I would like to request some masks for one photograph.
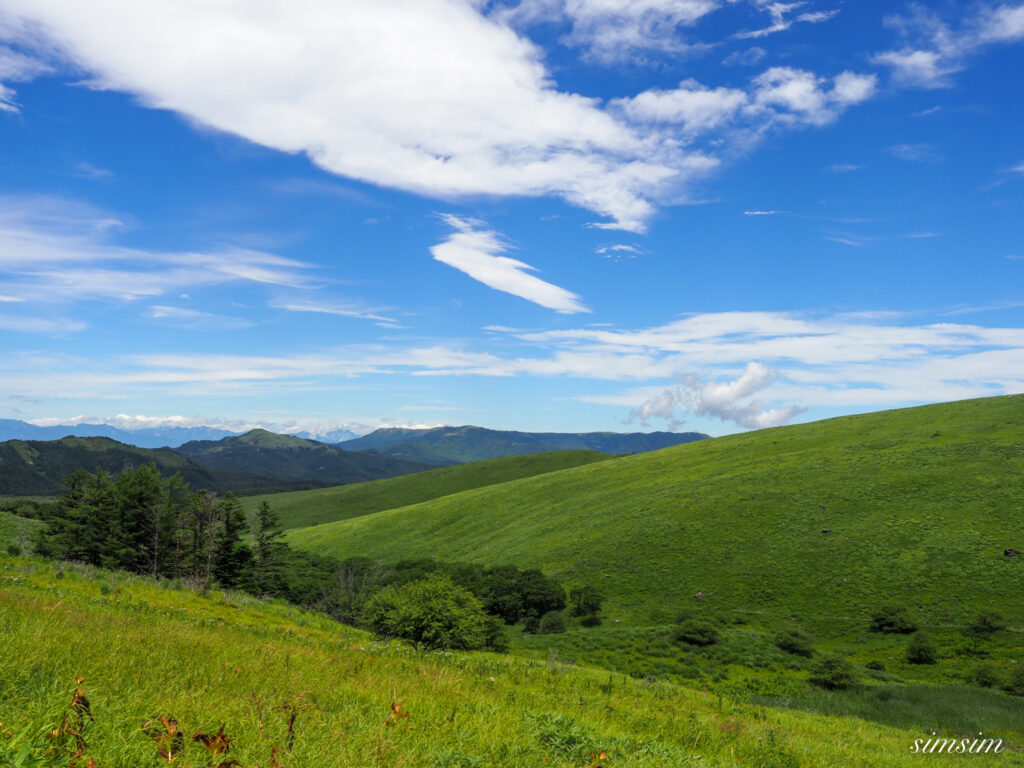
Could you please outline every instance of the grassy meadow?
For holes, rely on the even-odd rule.
[[[611,457],[598,452],[582,450],[567,450],[498,458],[441,468],[382,480],[317,489],[243,497],[243,506],[251,513],[264,501],[271,502],[285,529],[302,528],[357,517],[438,498],[465,491],[568,468],[606,460]]]
[[[929,736],[919,728],[882,725],[840,714],[828,715],[764,706],[719,690],[700,691],[567,664],[553,657],[542,661],[478,653],[420,652],[403,645],[377,643],[368,635],[284,605],[216,591],[204,596],[179,586],[82,567],[0,556],[0,762],[22,765],[141,766],[176,765],[309,766],[405,766],[534,768],[538,766],[592,767],[759,766],[772,768],[913,766],[922,759],[909,753],[915,739]],[[1006,751],[998,755],[941,756],[950,765],[1024,765],[1024,755]],[[205,734],[210,750],[194,734]]]
[[[1024,396],[1012,396],[861,415],[723,437],[541,475],[288,533],[290,545],[344,558],[355,555],[381,558],[422,557],[539,567],[568,585],[591,584],[607,596],[606,618],[627,628],[666,624],[684,610],[780,625],[794,622],[823,637],[861,633],[872,607],[892,603],[905,606],[917,623],[939,631],[957,626],[982,608],[1005,613],[1019,630],[1024,624],[1020,587],[1024,580],[1024,557],[1005,557],[1005,549],[1024,549]]]

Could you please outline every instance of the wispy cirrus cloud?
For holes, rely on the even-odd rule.
[[[965,68],[969,59],[990,46],[1024,41],[1024,3],[986,4],[972,9],[972,14],[953,24],[921,3],[912,4],[910,14],[888,16],[886,24],[900,33],[906,41],[903,47],[877,53],[872,57],[875,63],[889,67],[896,85],[930,89],[950,87],[953,83],[953,75]]]
[[[430,249],[434,259],[463,272],[472,278],[494,289],[514,295],[555,311],[568,314],[590,311],[576,294],[545,281],[528,272],[537,270],[532,265],[501,255],[509,250],[509,246],[496,232],[485,229],[482,222],[445,214],[442,219],[455,230],[446,240]]]
[[[136,249],[117,245],[111,236],[123,226],[116,217],[74,201],[49,197],[0,196],[0,293],[22,300],[45,304],[81,300],[110,300],[129,301],[156,297],[191,287],[244,283],[294,287],[308,284],[309,265],[270,253],[231,247],[209,252],[166,252]]]
[[[809,23],[813,24],[825,22],[835,17],[839,13],[839,9],[797,12],[807,7],[808,3],[804,2],[778,2],[774,0],[754,0],[755,5],[769,14],[771,21],[768,27],[738,33],[734,36],[738,39],[753,39],[766,37],[790,29],[794,24],[803,23]]]

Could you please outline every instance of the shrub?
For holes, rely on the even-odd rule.
[[[973,641],[973,651],[977,651],[980,642],[989,638],[997,632],[1005,628],[1005,621],[1000,614],[993,612],[982,612],[973,618],[963,630],[963,634]]]
[[[1019,696],[1024,696],[1024,666],[1016,666],[1010,674],[1008,679],[1003,687],[1006,692]]]
[[[917,626],[909,616],[904,608],[896,606],[885,606],[873,612],[869,626],[869,631],[887,634],[911,634],[917,630]]]
[[[503,621],[496,617],[488,615],[485,620],[484,629],[484,647],[489,650],[500,653],[506,653],[509,649],[509,641],[507,632]]]
[[[433,574],[426,578],[406,584],[387,587],[376,594],[367,604],[365,615],[370,628],[380,636],[405,639],[418,647],[433,649],[468,650],[482,648],[486,641],[487,618],[480,603],[468,590],[457,586],[445,575]]]
[[[536,634],[539,630],[540,619],[535,612],[529,612],[524,619],[524,627],[523,631],[528,634]]]
[[[541,617],[537,631],[540,634],[559,634],[565,632],[566,628],[566,620],[563,614],[557,611],[550,611]]]
[[[809,637],[803,631],[792,629],[780,632],[775,636],[774,641],[775,645],[780,649],[793,655],[808,657],[813,656],[814,651]]]
[[[22,553],[20,547],[16,544],[9,544],[6,548],[7,553],[12,556],[18,556]]]
[[[874,671],[885,671],[886,668],[884,663],[879,660],[872,660],[865,663],[865,668]]]
[[[852,687],[855,682],[855,677],[853,667],[844,657],[834,654],[820,656],[811,666],[809,679],[811,683],[830,690],[846,689]]]
[[[600,623],[599,614],[604,598],[594,587],[588,585],[571,590],[570,599],[572,603],[572,615],[583,617],[585,626],[593,626]],[[587,619],[591,619],[591,623],[587,623]]]
[[[938,651],[934,642],[923,632],[918,632],[911,639],[906,650],[906,660],[912,664],[936,664]]]
[[[980,687],[987,688],[991,688],[998,687],[1002,681],[1002,673],[997,665],[990,663],[984,663],[976,666],[969,671],[967,678],[969,682]]]
[[[715,644],[719,638],[719,631],[710,621],[699,619],[686,619],[675,628],[675,640],[689,644],[704,647]]]

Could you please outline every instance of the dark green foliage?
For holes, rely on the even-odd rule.
[[[509,649],[509,640],[507,631],[504,624],[499,618],[488,615],[485,620],[484,629],[484,648],[499,653],[506,653]]]
[[[21,554],[21,548],[16,544],[9,544],[6,548],[7,553],[12,556],[17,556]]]
[[[877,660],[871,660],[864,665],[866,669],[874,671],[884,672],[886,668],[884,662]]]
[[[911,634],[917,630],[917,625],[909,616],[905,608],[891,605],[879,608],[872,614],[869,626],[871,632],[890,634]]]
[[[604,599],[603,595],[595,588],[589,585],[585,585],[574,589],[570,593],[570,600],[572,604],[572,615],[582,617],[583,626],[595,626],[601,623],[600,612]]]
[[[977,651],[980,643],[1006,627],[1005,619],[999,614],[994,612],[981,612],[971,619],[963,631],[964,635],[973,641],[973,651]]]
[[[967,680],[971,683],[980,687],[987,688],[994,688],[999,686],[1003,680],[1003,675],[1001,669],[992,662],[978,664],[970,670],[967,676]]]
[[[801,630],[794,629],[790,629],[779,632],[774,639],[775,645],[782,650],[790,654],[809,658],[815,653],[809,636]]]
[[[442,574],[432,574],[426,578],[406,584],[389,586],[377,593],[366,606],[366,622],[374,632],[384,637],[407,640],[418,647],[427,649],[466,650],[483,648],[487,637],[487,618],[479,601],[467,590],[454,584],[448,577]]]
[[[936,664],[938,653],[938,649],[936,645],[926,633],[922,632],[918,632],[911,638],[906,650],[906,660],[912,664]]]
[[[565,632],[566,628],[566,620],[564,614],[559,611],[550,611],[542,616],[539,621],[537,629],[537,634],[559,634]]]
[[[827,654],[817,658],[811,665],[809,679],[812,684],[831,690],[840,690],[852,687],[856,681],[853,667],[845,658],[837,654]]]
[[[283,591],[284,568],[288,559],[288,547],[283,538],[283,534],[277,513],[273,510],[268,502],[262,501],[256,510],[253,523],[253,535],[251,589],[256,595],[279,594]]]
[[[674,636],[677,641],[702,647],[706,647],[715,644],[719,639],[719,631],[713,623],[705,619],[686,619],[679,623],[675,629]]]
[[[1024,665],[1018,664],[1011,671],[1004,685],[1004,690],[1009,693],[1019,696],[1024,696]]]

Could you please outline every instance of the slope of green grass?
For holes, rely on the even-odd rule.
[[[608,596],[607,621],[620,621],[623,627],[665,624],[684,608],[725,615],[742,612],[769,626],[795,622],[826,636],[863,634],[871,608],[888,603],[904,604],[919,623],[937,629],[956,627],[981,608],[1005,613],[1018,630],[1024,623],[1024,603],[1020,599],[1024,557],[1004,557],[1004,549],[1024,549],[1024,396],[1010,396],[861,415],[708,440],[456,494],[437,500],[289,533],[291,545],[341,557],[359,554],[389,560],[418,556],[539,567],[572,585],[591,584]]]
[[[268,501],[279,515],[284,529],[300,528],[351,518],[434,499],[459,492],[605,460],[607,455],[591,451],[559,451],[487,460],[427,471],[395,478],[329,488],[246,497],[242,503],[250,513],[263,501]]]
[[[0,511],[0,552],[6,552],[8,546],[12,544],[20,546],[24,545],[27,550],[31,551],[33,538],[38,530],[44,526],[43,522],[37,520],[22,518],[8,512]]]
[[[178,765],[226,764],[364,768],[534,768],[538,766],[636,768],[767,766],[783,768],[914,766],[922,761],[909,750],[922,731],[880,726],[858,719],[773,709],[664,684],[638,681],[601,671],[480,654],[423,653],[373,641],[369,636],[292,608],[215,592],[204,598],[192,592],[91,569],[0,557],[0,764],[24,743],[38,765],[68,765],[70,753],[82,749],[76,765],[151,766],[169,763],[158,756],[158,746],[172,750]],[[940,756],[948,765],[1024,765],[1020,753],[1005,751],[998,755]],[[220,727],[231,741],[229,751],[209,757],[193,733],[215,734]],[[158,717],[174,718],[185,735],[179,742],[161,736]],[[77,698],[75,678],[83,679]]]

